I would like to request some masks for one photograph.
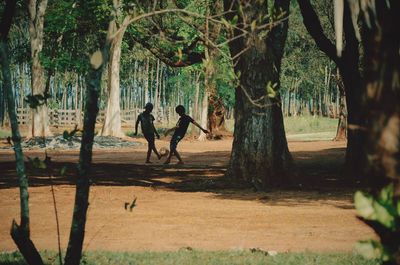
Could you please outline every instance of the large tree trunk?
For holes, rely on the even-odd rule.
[[[370,18],[363,17],[363,27],[364,61],[365,69],[363,81],[363,97],[362,108],[363,114],[366,118],[365,127],[362,128],[366,135],[362,143],[363,148],[362,167],[372,192],[376,198],[382,198],[381,189],[388,184],[392,184],[394,188],[393,201],[399,204],[400,196],[400,78],[400,18],[399,14],[400,8],[400,2],[396,0],[378,1],[366,6],[364,12],[368,14]],[[387,252],[390,256],[390,260],[382,263],[386,265],[400,265],[400,250],[399,227],[397,223],[399,219],[388,206],[390,214],[394,219],[395,225],[387,228],[377,222],[368,222],[378,235]],[[375,208],[377,215],[382,214]]]
[[[29,0],[28,4],[29,18],[29,29],[31,52],[32,65],[31,72],[31,83],[32,95],[45,95],[44,71],[40,61],[40,56],[43,46],[43,35],[44,17],[47,6],[47,0]],[[51,134],[48,123],[49,120],[47,104],[45,101],[44,104],[38,106],[32,110],[32,118],[28,135],[28,137],[41,137],[50,136]]]
[[[103,136],[107,136],[124,137],[121,125],[120,90],[120,75],[119,77],[120,69],[121,46],[124,34],[127,28],[130,16],[126,16],[117,35],[113,39],[111,44],[109,61],[108,68],[108,97],[105,115],[104,123],[100,132],[99,135]]]
[[[283,117],[278,95],[273,98],[268,97],[266,87],[275,85],[274,91],[279,90],[279,78],[281,62],[288,29],[287,19],[279,25],[274,27],[264,40],[254,36],[238,39],[230,43],[231,55],[235,56],[247,48],[249,49],[241,54],[235,63],[235,72],[240,74],[239,81],[240,83],[236,90],[234,141],[227,175],[234,178],[244,179],[253,183],[255,187],[264,189],[289,184],[288,169],[293,161],[289,152],[283,124]],[[233,3],[235,14],[239,16],[238,25],[246,24],[250,25],[253,21],[266,16],[268,11],[267,1],[248,0],[243,2],[243,13],[239,12],[239,7],[237,3]],[[277,12],[285,11],[288,16],[290,0],[275,1],[274,8]],[[225,9],[229,9],[232,1],[225,1]],[[235,30],[235,37],[241,32]],[[231,14],[226,17],[231,20]]]
[[[21,145],[21,138],[18,125],[14,93],[12,87],[10,64],[8,56],[7,39],[16,5],[15,1],[8,0],[6,3],[3,16],[0,25],[0,62],[2,71],[4,94],[7,98],[8,112],[12,133],[12,138],[16,162],[16,169],[18,177],[20,193],[20,225],[17,224],[15,220],[13,220],[11,228],[11,235],[18,248],[28,264],[33,265],[41,265],[43,262],[36,248],[30,238],[29,198],[28,187],[28,179],[25,172],[25,168],[24,157]]]
[[[367,118],[366,137],[363,142],[364,150],[366,155],[363,160],[365,172],[369,178],[370,182],[374,188],[378,190],[389,182],[394,182],[396,189],[396,196],[400,197],[400,86],[400,56],[399,52],[400,46],[400,17],[398,13],[400,9],[400,2],[392,0],[388,6],[383,2],[376,5],[376,26],[365,31],[365,83],[363,91],[363,109]]]

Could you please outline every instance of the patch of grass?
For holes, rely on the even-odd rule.
[[[284,118],[284,123],[286,135],[288,140],[299,141],[309,141],[326,140],[330,140],[334,138],[336,134],[337,126],[337,119],[333,119],[324,117],[315,117],[308,115],[305,116],[287,117]],[[234,120],[226,120],[226,127],[228,131],[233,132],[234,126]]]
[[[7,138],[5,137],[11,136],[11,132],[6,130],[0,129],[0,138]]]
[[[284,253],[273,256],[266,255],[265,252],[259,251],[252,252],[247,250],[245,251],[209,251],[187,250],[182,250],[174,252],[152,252],[130,253],[109,252],[99,251],[85,253],[80,264],[91,265],[118,265],[122,264],[127,265],[154,265],[152,264],[163,265],[188,264],[197,265],[266,265],[341,265],[378,265],[379,263],[373,260],[367,260],[357,255],[349,253],[338,253],[334,254],[305,252],[299,253]],[[11,253],[0,253],[0,264],[15,265],[25,264],[20,254],[16,252]],[[42,252],[46,264],[57,265],[57,254],[53,252]]]
[[[284,120],[286,134],[304,134],[308,133],[329,132],[336,132],[338,120],[325,117],[315,117],[308,115],[303,116],[291,117],[285,117]]]

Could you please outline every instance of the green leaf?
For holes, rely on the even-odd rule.
[[[397,216],[400,216],[400,200],[398,200],[397,203]]]
[[[251,24],[251,31],[254,31],[256,28],[256,22],[258,21],[254,20],[253,20]]]
[[[393,184],[391,184],[385,187],[380,191],[379,198],[384,204],[388,204],[393,206],[393,204],[394,188]]]
[[[373,202],[373,207],[375,211],[376,219],[377,221],[386,227],[394,230],[395,220],[394,216],[390,213],[388,208],[376,201]]]
[[[231,28],[231,24],[226,20],[227,19],[221,18],[222,23],[224,24],[227,29],[230,29]]]
[[[361,241],[356,244],[355,248],[357,253],[358,253],[367,259],[380,259],[383,261],[387,261],[391,258],[390,257],[389,253],[385,250],[381,243],[373,240],[370,240],[366,241]]]
[[[270,98],[275,98],[277,95],[277,91],[275,89],[277,86],[277,84],[273,84],[269,81],[267,84],[267,96]]]
[[[237,24],[238,20],[238,15],[235,15],[231,21],[232,24],[235,25]]]
[[[377,219],[373,205],[373,198],[369,195],[367,195],[360,191],[356,191],[354,198],[355,207],[357,211],[358,214],[363,218],[369,220],[375,220]]]

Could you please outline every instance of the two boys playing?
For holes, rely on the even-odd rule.
[[[187,131],[189,124],[192,123],[200,129],[205,133],[210,133],[205,129],[203,128],[195,121],[189,116],[185,114],[185,109],[183,105],[179,105],[174,109],[180,117],[175,127],[172,128],[166,131],[165,134],[166,135],[173,131],[175,131],[171,139],[170,144],[170,152],[164,164],[169,164],[173,155],[175,155],[179,161],[178,164],[183,164],[183,160],[177,150],[177,146],[179,141],[183,139]],[[148,143],[148,149],[147,154],[146,163],[151,163],[150,160],[152,150],[157,156],[160,160],[162,156],[158,152],[155,146],[155,135],[159,140],[160,137],[154,125],[154,117],[151,113],[153,109],[153,103],[147,103],[145,107],[145,111],[140,114],[137,119],[135,126],[135,135],[137,135],[138,127],[139,123],[141,124],[141,128],[144,136]]]

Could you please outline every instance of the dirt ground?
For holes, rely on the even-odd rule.
[[[146,147],[117,150],[95,150],[94,163],[84,250],[137,251],[171,251],[186,247],[209,250],[260,248],[265,250],[288,251],[301,251],[305,250],[330,252],[351,251],[357,240],[374,237],[373,231],[356,219],[351,197],[356,187],[349,187],[341,172],[345,143],[328,141],[310,142],[290,142],[289,146],[295,160],[297,169],[296,188],[277,191],[257,192],[241,183],[234,183],[223,178],[229,158],[232,141],[228,139],[201,143],[194,141],[182,141],[179,146],[186,164],[182,166],[175,165],[165,166],[154,158],[152,165],[144,165]],[[31,238],[39,249],[57,250],[56,224],[49,177],[45,173],[29,168],[30,189]],[[8,234],[13,217],[19,222],[19,194],[12,151],[0,150],[0,251],[9,251],[17,249]],[[50,151],[55,173],[64,165],[69,165],[65,177],[55,176],[53,180],[59,217],[62,248],[66,248],[71,220],[74,195],[75,168],[78,157],[78,151]],[[131,201],[137,197],[136,207],[131,211],[125,209],[124,204]],[[26,151],[27,156],[43,156],[43,151]],[[158,148],[169,145],[166,141],[157,141]]]

